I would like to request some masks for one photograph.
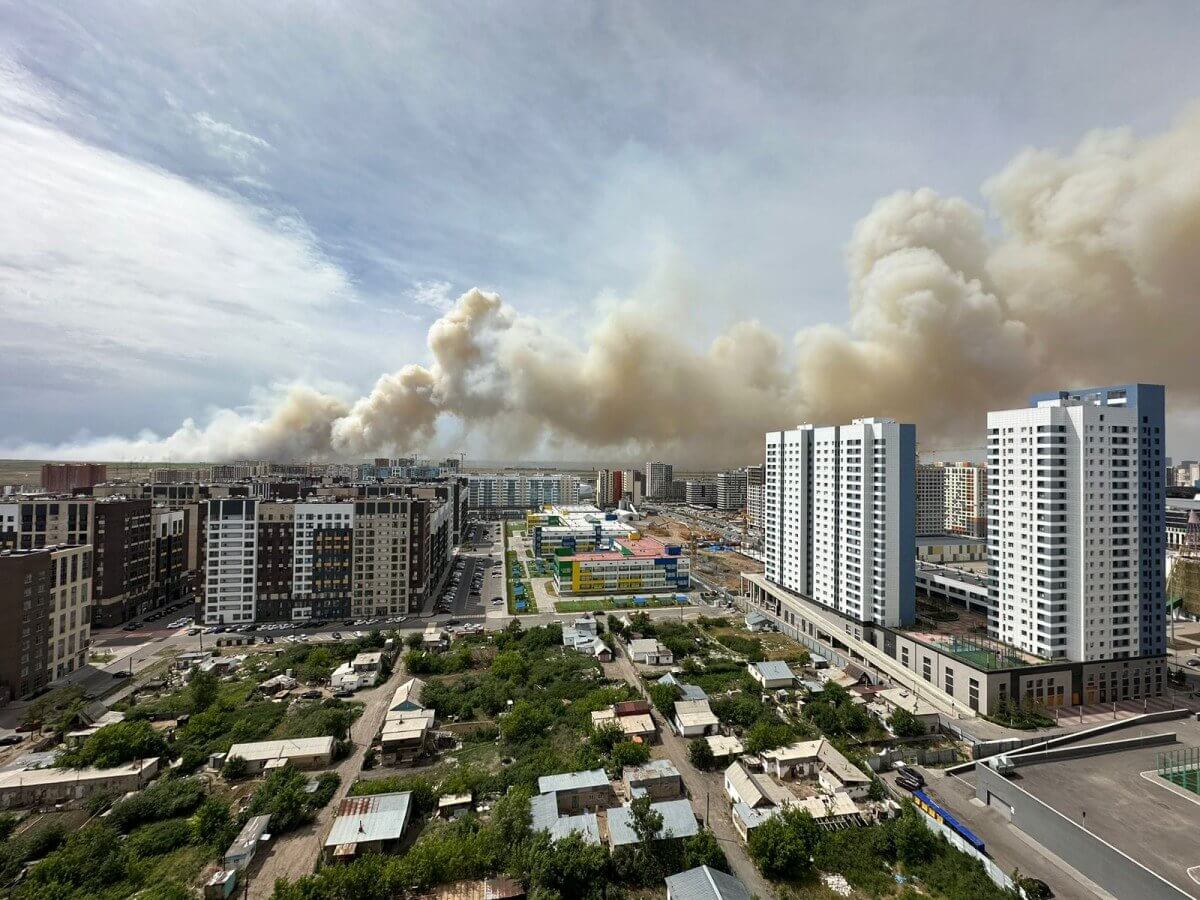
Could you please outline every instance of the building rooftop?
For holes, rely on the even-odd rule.
[[[752,664],[754,668],[764,680],[794,679],[794,674],[790,668],[785,662],[779,661],[765,661]]]
[[[673,900],[751,900],[751,895],[742,882],[734,876],[707,866],[700,866],[668,877],[664,880]]]
[[[632,783],[637,781],[668,777],[679,777],[680,773],[672,761],[668,759],[657,759],[640,766],[632,767],[626,767],[623,771],[623,777],[626,782]]]
[[[401,837],[408,824],[411,804],[411,792],[397,792],[357,797],[347,797],[342,800],[335,819],[325,842],[326,847],[337,847],[342,845],[380,841],[395,840]]]
[[[604,786],[610,784],[608,777],[604,769],[597,769],[575,772],[571,772],[539,777],[538,783],[539,793],[546,794],[554,792]]]
[[[225,858],[245,856],[251,854],[257,845],[259,840],[268,831],[271,815],[260,815],[250,818],[226,851]]]
[[[74,783],[82,784],[133,775],[139,775],[149,770],[153,771],[158,765],[158,758],[147,758],[130,762],[124,765],[108,768],[87,767],[78,769],[56,768],[11,769],[0,773],[0,790],[16,787],[31,787],[39,785],[47,786]]]
[[[684,799],[651,803],[651,809],[662,816],[662,825],[656,837],[662,839],[669,837],[680,838],[693,836],[699,832],[698,824],[689,800]],[[632,823],[632,812],[630,806],[620,806],[607,811],[607,820],[610,844],[614,847],[637,843],[639,839]]]
[[[1111,749],[1091,755],[1075,755],[1021,764],[1012,783],[1062,816],[1092,833],[1141,865],[1162,877],[1188,896],[1200,896],[1200,888],[1190,874],[1198,863],[1195,836],[1200,829],[1200,796],[1157,775],[1160,754],[1200,747],[1200,723],[1190,716],[1152,724],[1134,725],[1067,745],[1073,747],[1174,733],[1177,741],[1165,745]],[[973,817],[983,814],[969,800],[954,800],[950,812],[967,816],[969,826]],[[974,798],[976,773],[962,773]]]
[[[389,710],[395,710],[402,705],[414,705],[419,707],[425,683],[417,678],[411,678],[398,686],[389,705]]]
[[[668,545],[655,538],[647,536],[634,537],[626,536],[613,539],[613,549],[584,552],[558,557],[560,561],[574,561],[581,562],[615,560],[626,558],[651,559],[668,555]]]
[[[985,547],[986,539],[965,535],[949,534],[940,534],[936,535],[917,535],[914,541],[918,547],[927,546],[947,545]]]
[[[234,744],[227,753],[227,758],[239,757],[251,761],[332,754],[335,741],[332,736],[291,739]]]
[[[718,721],[707,700],[681,700],[676,702],[674,709],[676,718],[683,727],[715,725]]]

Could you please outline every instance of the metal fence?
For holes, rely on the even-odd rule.
[[[1157,753],[1157,775],[1194,793],[1200,794],[1200,747],[1185,747]]]

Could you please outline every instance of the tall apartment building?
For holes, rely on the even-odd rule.
[[[40,497],[29,500],[0,504],[0,522],[6,530],[15,533],[15,545],[20,549],[33,549],[60,544],[91,545],[94,501],[90,498],[54,497]]]
[[[624,471],[618,470],[600,469],[597,474],[596,483],[596,505],[602,508],[617,506],[622,498],[624,491]]]
[[[393,615],[410,611],[410,556],[415,555],[419,558],[424,554],[422,529],[412,514],[412,500],[390,498],[356,503],[356,537],[353,548],[353,586],[351,616]]]
[[[258,541],[257,515],[259,500],[239,499],[209,499],[206,520],[206,551],[204,555],[204,620],[207,625],[252,623],[256,617],[256,565]]]
[[[916,535],[921,536],[939,535],[945,533],[945,486],[946,474],[944,466],[940,464],[922,464],[917,466],[916,477]]]
[[[849,426],[807,427],[766,434],[764,478],[764,546],[766,579],[859,622],[895,626],[912,623],[914,616],[915,427],[885,419],[855,419]]]
[[[987,524],[986,467],[969,462],[939,463],[919,465],[917,469],[917,509],[916,532],[918,536],[953,534],[982,538],[986,538]]]
[[[723,511],[739,511],[745,509],[747,496],[747,470],[742,470],[722,472],[717,475],[716,482],[716,509]]]
[[[695,479],[686,481],[684,499],[689,505],[704,506],[715,506],[717,502],[717,484],[714,480]]]
[[[148,610],[152,604],[152,514],[150,500],[112,497],[94,503],[93,622],[97,627],[109,627],[120,624],[131,616]]]
[[[754,528],[761,528],[763,524],[763,489],[764,467],[760,465],[747,466],[746,508],[747,524]]]
[[[944,527],[946,533],[979,538],[987,538],[987,466],[967,462],[959,462],[943,466],[945,475],[944,490]]]
[[[1164,477],[1164,391],[1160,385],[1131,384],[1033,396],[1029,408],[988,413],[989,567],[994,637],[1045,658],[1083,661],[1152,658],[1165,653],[1164,584],[1165,524]],[[1103,690],[1108,699],[1141,694],[1140,685],[1129,691],[1130,669],[1105,671],[1111,684],[1083,686],[1089,697]],[[1150,672],[1138,667],[1132,677],[1150,679]]]
[[[639,470],[633,469],[626,469],[621,471],[622,481],[622,496],[629,499],[634,506],[640,506],[645,496],[645,485],[643,473]]]
[[[537,474],[482,474],[468,476],[468,502],[471,509],[501,510],[538,509],[545,505],[570,504],[577,503],[579,495],[579,481],[577,477],[569,475]]]
[[[48,463],[41,466],[41,484],[44,491],[51,493],[69,493],[80,488],[88,488],[107,480],[107,469],[104,464],[84,463]]]
[[[90,636],[92,552],[89,546],[51,546],[38,549],[0,551],[0,700],[30,697],[86,663]]]
[[[667,499],[674,476],[673,464],[656,461],[647,461],[645,469],[645,490],[647,498],[656,500]]]

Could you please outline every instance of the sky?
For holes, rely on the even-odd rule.
[[[560,341],[586,347],[615,304],[654,306],[665,274],[686,285],[662,328],[701,347],[750,319],[785,343],[800,329],[847,326],[855,316],[847,247],[857,226],[882,197],[925,187],[983,209],[984,234],[1002,231],[982,186],[1028,147],[1066,155],[1096,128],[1149,136],[1169,128],[1200,94],[1200,9],[1193,3],[694,3],[550,2],[484,3],[0,2],[0,354],[0,450],[43,455],[214,455],[213,446],[160,443],[184,423],[258,415],[299,385],[351,407],[385,373],[432,360],[431,329],[471,287],[489,292]],[[593,441],[575,426],[541,430],[537,404],[520,407],[534,438],[511,445],[445,405],[412,449],[579,460],[658,449],[609,430]],[[1200,454],[1200,432],[1189,412],[1170,447],[1177,456]],[[380,449],[358,439],[354,453]]]

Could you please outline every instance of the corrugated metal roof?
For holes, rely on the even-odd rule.
[[[586,843],[598,845],[600,841],[600,834],[597,816],[593,813],[587,813],[580,815],[558,817],[549,830],[551,838],[556,841],[564,838],[573,833],[578,833]]]
[[[766,661],[753,664],[755,668],[762,677],[767,680],[782,679],[793,679],[795,676],[786,663],[779,661]]]
[[[564,773],[540,777],[538,782],[539,792],[543,794],[560,791],[602,786],[610,783],[604,768],[584,771]]]
[[[680,773],[672,761],[668,759],[657,759],[636,767],[627,767],[624,771],[624,778],[628,784],[637,781],[667,777],[679,777]]]
[[[558,811],[556,794],[552,792],[534,796],[530,798],[531,830],[536,831],[549,831],[558,818]]]
[[[335,740],[332,736],[319,737],[266,741],[234,744],[227,753],[227,758],[240,757],[250,761],[265,760],[279,758],[318,756],[324,754],[332,754]]]
[[[656,837],[660,839],[689,837],[698,833],[699,827],[689,800],[671,800],[651,804],[651,809],[662,816],[662,825]],[[610,844],[614,847],[637,843],[639,839],[633,827],[632,810],[628,805],[608,810],[607,819]]]
[[[252,853],[262,835],[267,832],[270,820],[270,814],[251,817],[226,851],[224,857],[226,859],[237,858]]]
[[[411,791],[357,797],[346,797],[343,801],[325,842],[325,847],[397,839],[402,835],[408,824],[411,802]]]
[[[667,877],[665,881],[673,900],[750,900],[751,895],[742,882],[733,876],[707,866],[702,866]]]

